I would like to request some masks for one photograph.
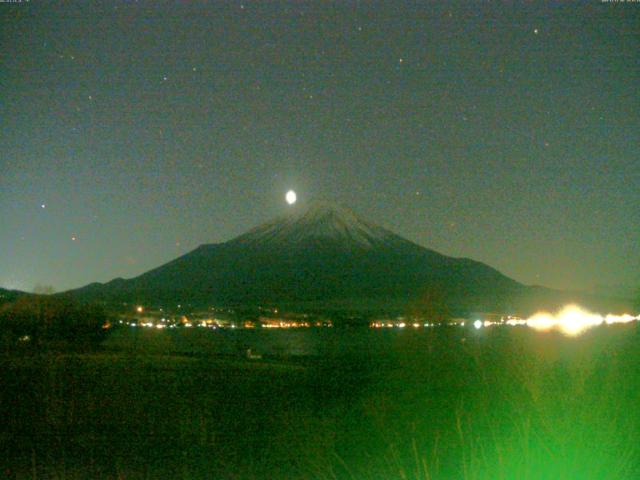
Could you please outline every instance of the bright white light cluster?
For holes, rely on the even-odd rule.
[[[561,311],[554,315],[542,312],[535,315],[527,320],[527,325],[537,330],[548,331],[546,330],[556,329],[567,335],[574,336],[584,332],[588,329],[603,324],[626,323],[640,319],[629,314],[617,315],[610,314],[605,316],[587,311],[575,305],[570,305],[563,308]]]
[[[629,314],[618,315],[610,314],[603,316],[599,314],[590,312],[576,305],[568,305],[555,314],[544,312],[540,312],[527,319],[509,319],[504,322],[507,325],[512,326],[525,325],[539,331],[557,330],[569,336],[576,336],[593,327],[598,326],[603,324],[628,323],[633,321],[640,320],[640,316],[633,316]],[[475,320],[474,325],[476,329],[500,324],[497,322]]]

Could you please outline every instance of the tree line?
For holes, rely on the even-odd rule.
[[[68,298],[45,295],[28,295],[0,305],[0,337],[2,345],[6,348],[21,346],[41,347],[55,344],[79,347],[87,347],[96,346],[110,327],[110,323],[106,312],[101,306],[90,304],[83,304]]]

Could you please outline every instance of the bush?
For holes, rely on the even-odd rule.
[[[21,298],[12,303],[5,304],[0,307],[0,336],[6,346],[21,344],[38,345],[45,345],[58,342],[78,346],[94,346],[101,340],[108,325],[107,315],[101,307],[93,305],[83,305],[65,298],[60,298],[45,296],[31,296]]]

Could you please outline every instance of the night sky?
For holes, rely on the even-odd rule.
[[[32,2],[0,4],[0,287],[32,290],[37,285],[51,285],[58,291],[96,281],[135,276],[187,252],[201,244],[225,241],[289,209],[283,195],[292,187],[302,203],[313,196],[333,200],[415,242],[447,254],[480,260],[521,282],[570,289],[590,289],[597,285],[639,285],[640,269],[640,3],[563,2],[533,3],[443,2],[225,2]]]

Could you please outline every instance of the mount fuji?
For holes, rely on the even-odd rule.
[[[447,305],[447,311],[463,313],[470,310],[491,311],[504,308],[512,297],[526,287],[484,264],[473,260],[446,256],[405,239],[382,227],[363,220],[349,210],[327,202],[314,202],[306,209],[292,210],[289,215],[277,218],[224,243],[206,244],[166,264],[130,279],[119,278],[104,284],[96,283],[65,293],[85,300],[109,302],[134,302],[164,305],[187,303],[194,305],[252,305],[265,304],[367,306],[373,308],[392,308],[429,302]]]

